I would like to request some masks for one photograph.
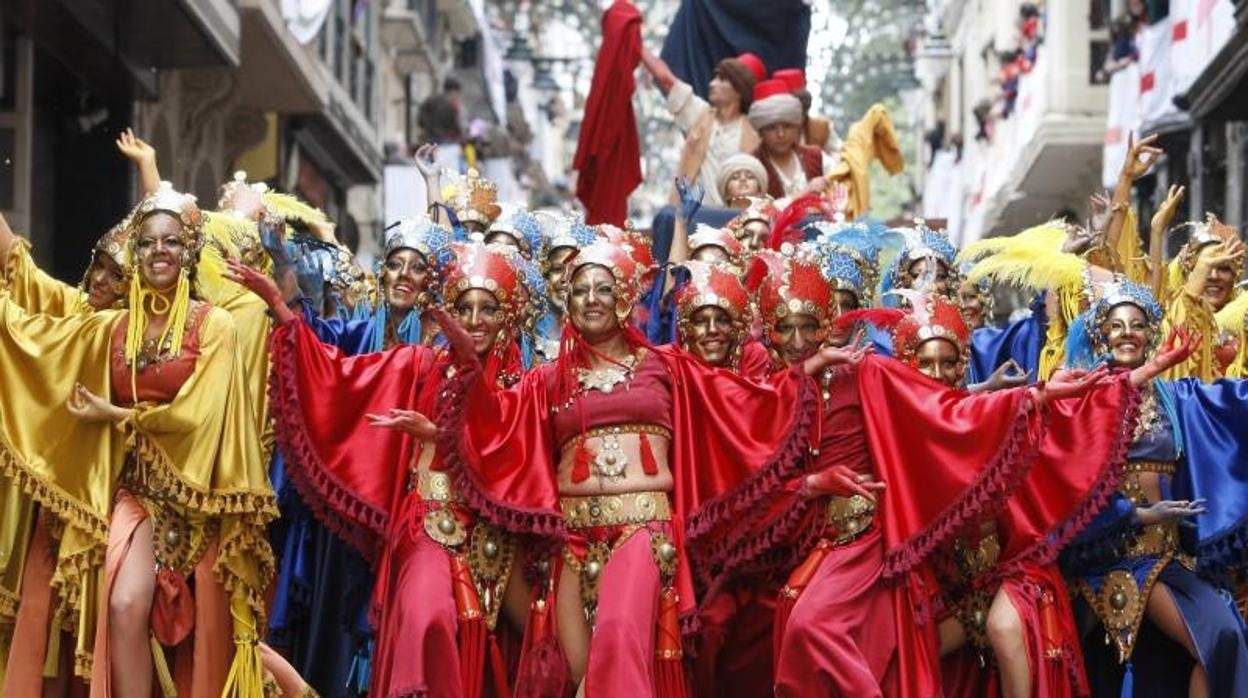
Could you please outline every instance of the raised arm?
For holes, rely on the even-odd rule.
[[[428,213],[435,222],[446,227],[451,227],[446,215],[441,206],[441,194],[440,175],[435,158],[437,147],[434,143],[425,143],[418,147],[415,153],[415,158],[416,165],[424,180]]]
[[[134,163],[138,170],[143,196],[158,190],[161,181],[157,165],[156,152],[152,146],[135,135],[132,129],[128,128],[120,134],[116,142],[117,147],[126,157]]]
[[[641,54],[641,63],[646,70],[654,79],[661,92],[666,95],[679,80],[666,63],[647,48],[643,46]]]
[[[1185,187],[1181,185],[1171,185],[1165,199],[1154,215],[1150,223],[1150,245],[1149,250],[1151,279],[1150,284],[1156,298],[1164,298],[1162,286],[1164,277],[1164,249],[1165,235],[1177,211],[1178,205],[1185,193]]]
[[[1129,134],[1128,154],[1123,164],[1113,196],[1112,214],[1106,234],[1105,244],[1108,249],[1118,250],[1118,241],[1123,231],[1127,210],[1130,204],[1130,194],[1134,181],[1146,174],[1164,152],[1161,148],[1153,146],[1159,135],[1154,134],[1135,142],[1133,135]],[[1138,234],[1138,231],[1130,231],[1131,234]]]

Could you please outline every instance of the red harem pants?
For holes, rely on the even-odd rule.
[[[611,546],[610,557],[602,571],[598,588],[595,622],[590,637],[587,668],[584,681],[584,695],[588,698],[638,698],[668,694],[675,688],[660,678],[656,658],[656,638],[659,633],[674,634],[679,639],[679,627],[667,628],[660,625],[660,601],[664,585],[651,546],[651,536],[660,534],[671,540],[671,524],[664,520],[636,526],[607,526],[572,530],[568,550],[580,561],[584,561],[587,544],[601,542]],[[683,674],[677,680],[683,685]]]
[[[380,572],[387,578],[378,580],[379,588],[385,588],[384,597],[376,599],[380,609],[371,694],[380,698],[398,698],[412,696],[435,696],[439,698],[458,698],[465,695],[458,642],[458,622],[450,555],[445,547],[430,537],[423,526],[427,504],[414,493],[403,498],[400,511],[388,541],[387,560]]]
[[[785,697],[848,696],[863,698],[896,694],[895,679],[897,638],[894,632],[894,591],[880,583],[884,554],[881,533],[876,529],[839,547],[825,540],[811,555],[826,555],[798,598],[781,632],[776,669],[776,695]]]

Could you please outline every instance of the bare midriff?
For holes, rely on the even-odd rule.
[[[671,491],[674,484],[668,457],[670,441],[667,437],[654,434],[645,434],[657,468],[656,474],[646,474],[642,464],[641,433],[624,433],[612,437],[618,444],[619,452],[628,463],[619,477],[609,477],[596,474],[591,464],[589,478],[579,482],[573,482],[573,473],[578,449],[575,442],[570,442],[561,449],[557,475],[558,490],[561,495],[578,496],[638,492]],[[607,445],[606,438],[592,436],[585,439],[585,445],[590,454],[601,453]]]

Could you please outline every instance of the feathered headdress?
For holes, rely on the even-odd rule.
[[[1110,351],[1105,327],[1110,312],[1114,307],[1125,304],[1133,305],[1143,311],[1150,330],[1150,340],[1146,352],[1151,352],[1160,343],[1160,328],[1164,311],[1150,290],[1143,286],[1123,279],[1102,286],[1099,299],[1094,302],[1089,310],[1077,317],[1071,324],[1066,343],[1066,357],[1067,365],[1078,368],[1089,368],[1108,358]]]

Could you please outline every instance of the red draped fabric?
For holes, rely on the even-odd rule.
[[[380,541],[388,532],[390,516],[406,481],[412,441],[400,431],[373,427],[362,416],[368,413],[385,413],[389,408],[414,406],[427,378],[435,376],[435,364],[445,364],[430,347],[402,345],[381,353],[346,356],[334,346],[322,343],[304,322],[297,320],[278,325],[271,337],[270,392],[278,446],[290,462],[291,477],[316,516],[373,563],[377,563]],[[376,467],[360,467],[364,460]]]
[[[604,14],[602,28],[603,40],[599,52],[586,104],[573,168],[578,171],[577,196],[585,205],[588,224],[609,223],[621,227],[626,220],[628,196],[641,182],[639,135],[632,103],[635,86],[634,74],[641,57],[641,14],[631,2],[617,0]]]

